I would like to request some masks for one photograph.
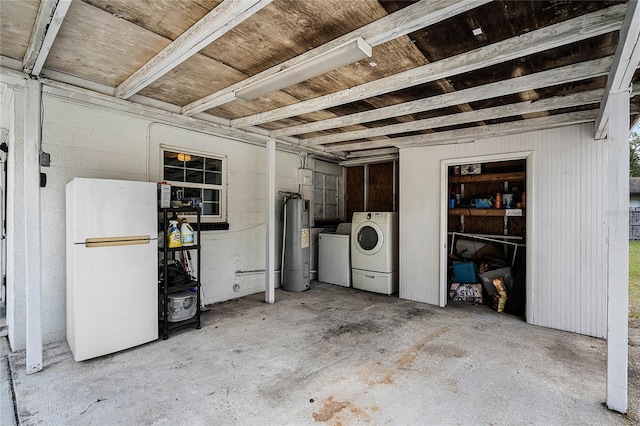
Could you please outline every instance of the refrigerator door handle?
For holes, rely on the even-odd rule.
[[[85,246],[88,248],[92,248],[112,246],[136,245],[141,244],[150,244],[150,235],[140,235],[138,236],[111,237],[93,238],[87,238],[85,241]]]

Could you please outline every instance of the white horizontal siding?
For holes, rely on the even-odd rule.
[[[400,151],[401,170],[400,179],[400,297],[435,304],[440,302],[440,227],[442,191],[441,164],[443,160],[460,159],[461,163],[467,162],[464,158],[522,152],[530,152],[527,187],[528,271],[527,321],[531,323],[594,336],[603,337],[606,333],[606,285],[607,273],[605,208],[606,196],[606,143],[594,140],[592,123],[506,137],[486,139],[466,144],[436,146],[404,149]]]

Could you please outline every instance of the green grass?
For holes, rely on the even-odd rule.
[[[630,309],[630,317],[635,318],[640,318],[640,241],[629,241],[629,301]]]

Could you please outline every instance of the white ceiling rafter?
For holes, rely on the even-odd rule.
[[[384,78],[306,101],[264,112],[236,119],[230,122],[233,127],[253,126],[283,119],[360,100],[438,80],[555,48],[620,29],[620,21],[626,9],[625,5],[616,5],[605,9],[585,15],[470,51]]]
[[[41,0],[39,7],[38,12],[23,61],[22,68],[25,73],[32,75],[39,75],[47,58],[48,54],[71,4],[71,0]]]
[[[377,109],[290,127],[270,132],[271,137],[280,137],[286,135],[297,135],[369,122],[438,109],[463,103],[467,103],[554,85],[559,81],[570,82],[606,75],[609,71],[612,61],[612,57],[608,57],[566,66],[550,70],[485,85],[439,95]]]
[[[326,147],[326,151],[334,153],[359,150],[367,150],[382,147],[395,146],[401,149],[410,147],[419,146],[462,143],[484,138],[502,136],[552,128],[594,121],[598,110],[585,111],[553,115],[545,117],[467,128],[421,135],[398,138],[390,140],[363,142]]]
[[[273,0],[225,0],[216,7],[139,69],[116,88],[116,96],[125,99],[138,92],[170,71],[236,26],[269,4]]]
[[[573,107],[595,103],[599,103],[602,97],[603,89],[598,89],[589,91],[581,92],[545,99],[511,104],[448,115],[419,120],[357,131],[306,139],[302,139],[300,143],[304,145],[317,145],[375,137],[430,129],[456,125],[468,124],[480,121],[497,119],[564,108]]]
[[[628,9],[620,33],[620,40],[617,47],[611,72],[608,79],[607,84],[596,122],[595,139],[604,139],[607,135],[607,129],[609,117],[608,99],[609,94],[618,92],[629,89],[631,81],[640,61],[640,2],[633,0],[628,3]]]
[[[186,115],[190,115],[225,104],[236,99],[234,93],[235,91],[272,75],[283,69],[288,68],[321,54],[358,37],[362,38],[373,47],[477,7],[491,0],[422,0],[417,3],[407,7],[309,51],[257,74],[217,92],[183,106],[182,113]]]

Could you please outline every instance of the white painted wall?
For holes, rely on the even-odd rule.
[[[8,337],[12,348],[25,348],[26,342],[26,283],[24,227],[22,221],[24,217],[23,176],[23,167],[24,109],[23,94],[21,90],[15,90],[14,95],[8,106],[9,124],[9,139],[7,143],[9,147],[7,163],[7,313]]]
[[[234,298],[264,290],[264,274],[243,274],[236,271],[252,271],[265,269],[265,251],[266,173],[266,152],[264,148],[181,128],[159,123],[152,123],[148,127],[149,143],[149,161],[150,181],[160,180],[160,144],[193,149],[199,151],[227,156],[228,208],[228,221],[230,226],[228,231],[207,231],[202,234],[202,287],[205,304]],[[278,152],[276,158],[276,191],[298,191],[297,169],[301,167],[300,158],[296,155]],[[276,228],[277,249],[280,253],[281,225],[278,221]],[[277,208],[281,209],[282,199],[277,197]],[[239,285],[239,292],[232,288]],[[279,264],[279,255],[275,261]]]
[[[51,154],[51,168],[42,168],[48,179],[46,188],[41,189],[42,243],[42,294],[43,339],[45,343],[64,340],[66,332],[65,315],[65,185],[75,177],[105,178],[156,182],[159,178],[159,144],[164,143],[228,156],[228,231],[205,231],[202,235],[202,276],[204,303],[212,303],[264,291],[265,273],[239,274],[235,271],[260,270],[265,269],[266,165],[266,149],[262,146],[252,145],[200,132],[183,129],[162,123],[157,120],[45,94],[43,98],[43,150]],[[15,105],[10,110],[14,116],[10,122],[18,125],[11,131],[9,166],[9,211],[8,220],[9,268],[8,285],[9,289],[8,314],[11,346],[13,350],[25,349],[24,237],[20,224],[24,203],[19,192],[12,189],[21,187],[23,94],[16,90]],[[276,160],[277,172],[276,190],[298,191],[297,172],[302,162],[297,154],[278,151]],[[276,225],[276,236],[280,231],[280,221]],[[280,209],[281,201],[279,197],[276,205]],[[232,290],[236,283],[239,291]]]
[[[594,141],[592,123],[511,136],[481,140],[472,143],[402,149],[400,155],[400,297],[433,304],[441,303],[441,248],[441,214],[443,207],[441,167],[443,161],[470,157],[530,151],[528,165],[527,216],[528,237],[527,294],[527,321],[534,324],[600,337],[606,336],[607,229],[605,221],[607,142]]]

